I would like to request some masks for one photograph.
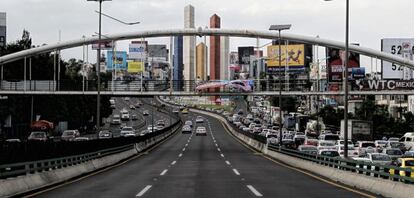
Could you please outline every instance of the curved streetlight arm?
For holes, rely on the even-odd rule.
[[[130,23],[122,21],[109,15],[105,14],[101,12],[102,15],[106,17],[121,23],[127,25],[133,25],[140,24],[140,22],[134,22]],[[99,14],[100,12],[95,10],[95,12]]]

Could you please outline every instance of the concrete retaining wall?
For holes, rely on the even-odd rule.
[[[0,197],[8,197],[13,196],[38,189],[62,182],[66,181],[71,179],[115,164],[123,160],[133,156],[146,149],[156,144],[164,139],[169,136],[179,128],[178,125],[176,129],[169,133],[160,134],[159,136],[151,138],[143,142],[135,144],[134,148],[120,153],[111,155],[96,159],[80,164],[58,169],[31,174],[0,180]]]
[[[195,109],[191,109],[190,111],[207,115],[222,121],[233,135],[248,145],[261,152],[267,156],[275,159],[293,167],[299,168],[322,176],[341,183],[376,194],[386,197],[405,198],[414,196],[414,185],[378,178],[366,176],[351,172],[320,165],[306,160],[304,160],[267,149],[267,145],[235,131],[225,118],[213,113]]]

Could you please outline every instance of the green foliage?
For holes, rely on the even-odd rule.
[[[41,115],[41,118],[52,121],[56,124],[60,121],[68,121],[69,128],[78,128],[87,124],[92,124],[96,122],[95,118],[92,123],[87,122],[96,115],[96,96],[62,96],[46,95],[44,96],[34,96],[34,115]],[[0,100],[0,125],[6,119],[8,115],[12,115],[12,120],[13,124],[30,123],[31,96],[9,96],[8,100]],[[31,57],[32,69],[32,80],[52,80],[53,76],[55,55],[50,53],[45,53]],[[70,85],[80,84],[82,78],[79,73],[83,63],[81,60],[71,59],[66,62],[61,59],[61,74],[60,79],[65,81],[65,84]],[[23,31],[22,39],[12,43],[7,44],[5,48],[0,49],[0,55],[5,55],[34,47],[28,31]],[[24,60],[18,60],[4,65],[4,80],[24,80]],[[112,111],[109,107],[109,96],[101,96],[101,117],[106,117],[110,115]],[[29,60],[27,57],[27,66],[29,66]],[[57,53],[56,61],[59,55]],[[29,79],[28,75],[25,79]]]

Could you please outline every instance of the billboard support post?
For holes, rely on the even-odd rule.
[[[343,84],[344,86],[344,158],[348,158],[348,73],[349,43],[349,0],[346,0],[346,22],[345,27],[346,25],[345,36],[345,50],[344,71]]]

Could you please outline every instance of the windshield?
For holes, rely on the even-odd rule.
[[[402,143],[398,142],[390,142],[391,147],[399,147],[403,145]]]
[[[73,136],[75,133],[72,131],[67,131],[63,133],[62,136]]]
[[[373,143],[363,143],[362,142],[361,147],[375,147],[375,144]]]
[[[336,140],[334,141],[339,140],[339,136],[335,135],[326,135],[324,139],[327,140]]]
[[[388,150],[387,149],[386,154],[391,155],[402,155],[402,151],[400,150]]]
[[[336,151],[322,151],[321,154],[322,155],[331,157],[335,157],[339,156],[339,153]]]
[[[405,166],[412,167],[414,167],[414,160],[406,160],[405,162]]]
[[[132,131],[134,130],[130,127],[125,127],[121,130],[126,131]]]
[[[32,137],[41,138],[42,138],[46,136],[44,132],[35,132],[31,134]]]
[[[372,160],[375,161],[391,161],[391,158],[387,155],[373,154],[372,156]]]
[[[334,146],[334,144],[330,142],[319,142],[319,145],[322,146]]]

